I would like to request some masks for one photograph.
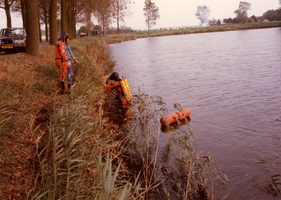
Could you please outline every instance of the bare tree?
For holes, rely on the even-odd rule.
[[[102,24],[103,33],[103,37],[105,34],[105,30],[109,25],[111,23],[112,11],[112,4],[111,0],[97,0],[95,4],[95,15],[100,23]]]
[[[37,0],[28,0],[25,2],[25,6],[28,11],[26,14],[26,38],[26,53],[32,55],[39,55],[39,46],[40,48],[39,35],[38,16]]]
[[[26,28],[26,21],[25,16],[26,18],[25,5],[25,0],[15,0],[11,8],[12,8],[11,11],[15,13],[19,13],[22,15],[20,15],[22,19],[23,27],[24,28]]]
[[[124,18],[125,12],[128,8],[128,3],[131,4],[131,1],[129,0],[112,0],[112,14],[115,19],[116,19],[117,25],[117,34],[119,34],[120,26],[120,21],[124,21]]]
[[[45,27],[45,31],[46,41],[49,41],[49,26],[48,28],[49,20],[49,16],[50,4],[50,0],[38,0],[39,15],[39,19],[44,23]]]
[[[49,23],[50,33],[50,37],[49,44],[54,45],[57,40],[57,10],[57,0],[51,0],[50,8],[50,12],[49,17],[50,15]]]
[[[205,6],[199,6],[198,5],[197,10],[196,14],[198,20],[199,19],[201,24],[206,23],[208,23],[209,19],[209,17],[211,10],[210,11],[209,7]]]
[[[239,6],[239,8],[235,11],[233,12],[238,15],[237,16],[238,23],[244,23],[248,22],[247,11],[250,10],[251,6],[251,3],[244,1],[240,1]]]
[[[14,0],[0,0],[0,8],[4,9],[6,14],[7,26],[9,28],[13,27],[12,26],[11,17],[11,13],[10,9],[13,4],[16,1]]]
[[[155,3],[150,0],[145,0],[145,7],[143,8],[145,17],[146,17],[146,20],[145,21],[148,27],[148,37],[150,34],[150,29],[153,25],[157,24],[156,23],[157,18],[160,18],[159,12],[158,14],[159,9],[160,8],[156,7]]]

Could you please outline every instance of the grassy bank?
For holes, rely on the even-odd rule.
[[[254,23],[236,24],[220,25],[205,27],[198,27],[181,29],[173,30],[162,30],[150,31],[150,37],[166,36],[171,35],[191,34],[204,33],[213,32],[230,31],[243,30],[254,29],[273,28],[277,27],[281,27],[281,21],[277,21],[273,22],[262,22]],[[128,34],[130,35],[134,35],[135,38],[142,38],[147,37],[147,32],[143,31],[144,32],[135,32]]]
[[[113,196],[111,197],[121,196],[124,187],[127,183],[119,176],[111,177],[111,171],[119,170],[110,166],[111,162],[120,163],[119,155],[122,143],[114,140],[119,130],[103,116],[102,104],[105,98],[104,88],[98,82],[105,82],[104,75],[109,73],[114,65],[106,51],[107,44],[101,40],[82,40],[71,40],[72,51],[80,62],[80,66],[74,66],[76,83],[70,95],[58,95],[59,89],[59,77],[58,70],[54,62],[54,47],[44,46],[40,48],[40,56],[34,57],[22,53],[8,55],[0,57],[0,84],[1,88],[0,97],[1,101],[0,148],[0,199],[70,199],[79,197],[83,199],[90,199],[94,197]],[[120,164],[126,174],[126,167]],[[110,178],[110,187],[106,187]],[[106,159],[107,153],[112,156]],[[109,163],[105,168],[104,162]]]

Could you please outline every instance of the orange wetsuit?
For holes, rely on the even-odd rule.
[[[121,105],[125,106],[127,105],[127,101],[122,90],[121,83],[118,81],[116,81],[112,84],[106,84],[106,87],[108,91],[110,91],[114,90],[116,93],[116,95],[120,104],[123,104]]]
[[[62,41],[57,41],[55,44],[55,61],[57,66],[59,70],[60,75],[61,87],[62,91],[67,92],[68,90],[68,85],[66,81],[67,81],[67,69],[66,62],[68,59],[66,53],[65,47],[65,43]]]

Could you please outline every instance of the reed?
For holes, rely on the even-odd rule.
[[[141,163],[142,169],[141,180],[143,180],[142,186],[149,192],[145,196],[146,199],[150,199],[155,195],[159,195],[154,198],[173,199],[195,199],[199,198],[203,199],[226,198],[229,192],[228,187],[228,180],[226,176],[221,170],[213,168],[214,164],[211,160],[210,156],[205,155],[202,151],[197,150],[196,138],[194,138],[190,126],[188,133],[181,128],[175,129],[171,125],[168,138],[161,133],[159,120],[162,115],[167,115],[167,110],[161,97],[151,97],[141,92],[139,93],[136,105],[135,116],[136,121],[131,129],[127,127],[130,140],[129,145],[130,153],[132,162]],[[167,154],[162,154],[163,150],[159,148],[159,142],[164,140],[165,136],[167,139]],[[175,104],[175,108],[182,110],[180,104]],[[185,123],[189,126],[187,119]],[[164,196],[159,197],[163,192]],[[135,158],[139,157],[140,161]]]

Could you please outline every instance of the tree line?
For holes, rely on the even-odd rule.
[[[26,44],[27,42],[26,53],[38,54],[41,37],[40,24],[45,25],[45,31],[46,39],[50,44],[54,44],[58,38],[58,33],[68,32],[72,38],[76,38],[76,23],[82,23],[86,24],[87,29],[91,29],[94,25],[91,21],[92,16],[96,17],[99,24],[101,24],[103,31],[111,24],[113,20],[117,22],[117,33],[119,33],[119,27],[120,21],[124,20],[125,11],[127,10],[128,5],[134,2],[130,0],[55,0],[0,0],[0,8],[5,10],[8,29],[12,27],[11,12],[19,13],[21,15],[23,26],[26,30],[27,35]]]
[[[235,18],[227,18],[223,19],[223,23],[228,24],[235,23],[250,23],[255,22],[262,21],[266,19],[269,21],[280,21],[281,19],[281,8],[274,10],[269,10],[265,12],[262,16],[258,17],[257,18],[254,14],[250,17],[248,17],[247,13],[251,8],[251,3],[245,1],[241,1],[240,0],[238,9],[233,12],[237,15],[236,16]],[[199,6],[198,5],[196,14],[195,14],[202,24],[207,23],[209,23],[209,25],[221,25],[222,23],[220,19],[216,20],[217,19],[209,20],[209,16],[211,12],[210,8],[206,6]],[[281,0],[279,0],[279,4],[281,4]]]

